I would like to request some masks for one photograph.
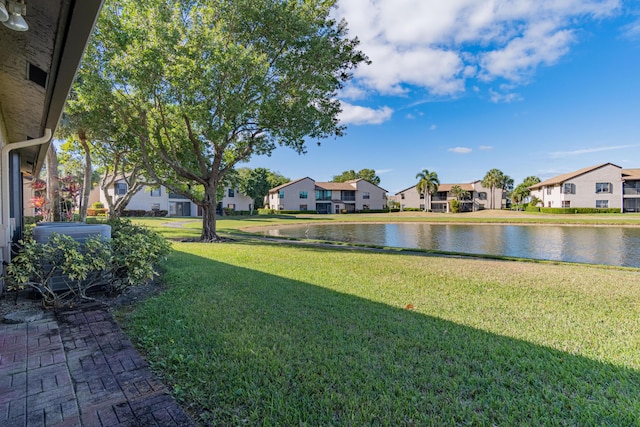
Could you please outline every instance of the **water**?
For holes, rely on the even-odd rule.
[[[331,224],[290,227],[268,230],[266,234],[272,236],[303,238],[369,244],[407,248],[415,248],[455,252],[509,256],[528,258],[622,266],[640,267],[640,228],[622,227],[592,227],[546,226],[435,224],[413,223],[396,223],[394,224]]]

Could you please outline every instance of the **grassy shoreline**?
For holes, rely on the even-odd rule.
[[[202,425],[634,425],[640,417],[640,401],[636,398],[640,382],[640,291],[637,271],[570,265],[449,257],[427,257],[406,252],[383,252],[267,241],[249,238],[221,244],[175,242],[163,276],[166,292],[119,316],[123,326],[179,399]],[[146,222],[172,239],[198,237],[199,221],[165,220]],[[220,232],[232,232],[248,224],[273,224],[306,219],[255,218],[250,220],[231,218],[220,221]]]

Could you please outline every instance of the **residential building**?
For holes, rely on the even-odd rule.
[[[160,185],[146,186],[131,197],[126,209],[131,210],[160,211],[167,211],[169,216],[176,216],[185,217],[202,215],[201,209],[194,203],[183,195],[171,192],[167,188]],[[237,189],[225,188],[223,199],[218,202],[218,212],[221,213],[223,208],[235,211],[250,211],[252,207],[253,201],[251,198],[241,193]],[[108,189],[108,193],[115,198],[126,193],[127,189],[125,180],[117,180],[112,187]],[[100,200],[107,207],[106,198],[103,191],[97,187],[92,190],[90,198],[90,204]]]
[[[269,191],[267,203],[270,209],[292,211],[315,211],[319,213],[349,213],[370,210],[378,210],[386,208],[386,190],[363,179],[351,180],[343,183],[339,182],[317,182],[311,178],[305,177],[284,184],[274,188]]]
[[[640,212],[640,169],[624,169],[617,165],[610,163],[604,163],[553,177],[530,187],[532,197],[536,197],[541,200],[544,207],[565,208],[611,208],[620,209],[624,212]]]
[[[0,26],[0,37],[2,41],[0,59],[0,145],[2,149],[0,197],[0,262],[10,261],[11,246],[22,238],[24,226],[24,206],[29,204],[23,193],[23,179],[28,179],[38,175],[63,111],[65,103],[89,38],[91,34],[103,1],[96,0],[69,1],[65,0],[51,0],[44,2],[26,2],[27,13],[21,18],[22,28],[12,27],[6,22]],[[12,19],[12,24],[20,20]],[[13,19],[14,12],[10,11]]]
[[[468,212],[494,208],[499,209],[506,207],[507,200],[505,192],[499,188],[493,189],[493,199],[491,189],[483,187],[480,180],[469,183],[457,184],[440,184],[436,193],[429,195],[427,201],[427,210],[434,212],[450,212],[449,201],[456,198],[450,191],[456,185],[468,192],[468,196],[461,200],[460,207],[460,212]],[[396,193],[395,197],[400,204],[400,210],[410,208],[424,210],[425,206],[424,194],[419,193],[416,185]]]

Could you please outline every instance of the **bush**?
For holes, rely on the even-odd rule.
[[[529,204],[525,209],[526,212],[540,212],[540,207],[534,206],[533,206]]]
[[[87,215],[90,216],[107,216],[108,209],[104,208],[88,208],[87,211]]]
[[[368,209],[364,210],[358,211],[358,213],[380,213],[397,212],[400,210],[398,209],[378,209],[380,210],[374,209]]]
[[[97,209],[102,209],[104,208],[104,204],[103,203],[98,201],[99,202],[94,202],[91,206],[92,208]]]
[[[273,209],[267,208],[260,208],[262,209],[258,209],[258,215],[273,215],[277,212]]]
[[[405,208],[401,210],[410,212],[412,211],[415,212],[420,212],[424,210],[417,208]]]
[[[44,220],[42,215],[37,215],[35,216],[25,216],[24,219],[24,224],[27,225],[33,225]]]
[[[449,201],[450,209],[452,213],[458,213],[460,210],[460,201],[456,199],[453,199]]]
[[[140,226],[133,225],[127,220],[112,220],[107,223],[112,226],[112,237],[109,241],[97,236],[87,238],[82,245],[71,237],[63,234],[53,233],[47,243],[39,243],[32,239],[20,241],[22,248],[7,267],[5,278],[9,286],[9,290],[31,288],[42,294],[44,305],[57,306],[68,304],[76,300],[88,299],[87,293],[93,288],[101,287],[110,293],[120,293],[130,286],[141,285],[152,279],[156,275],[155,266],[168,252],[170,248],[169,243],[156,233]],[[64,292],[54,292],[53,280],[62,281],[68,290]]]
[[[621,208],[556,208],[542,207],[539,211],[543,213],[556,214],[577,214],[610,213],[621,213]]]

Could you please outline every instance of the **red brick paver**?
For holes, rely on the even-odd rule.
[[[119,328],[110,313],[99,305],[91,308],[59,313],[56,319],[51,313],[39,321],[14,325],[0,324],[0,426],[45,427],[82,426],[93,427],[122,426],[195,426],[193,422],[168,393],[163,384],[153,376],[147,364]]]

